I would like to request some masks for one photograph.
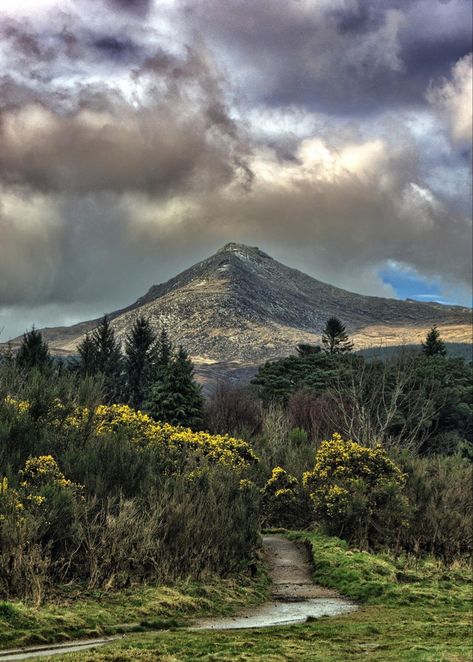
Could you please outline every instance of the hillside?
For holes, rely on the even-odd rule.
[[[419,342],[433,324],[438,325],[444,338],[452,342],[471,342],[471,310],[457,306],[449,306],[360,295],[329,285],[278,262],[257,248],[231,242],[213,255],[162,284],[152,286],[148,292],[127,308],[110,313],[119,338],[123,339],[136,317],[143,314],[150,318],[157,330],[166,325],[175,342],[183,344],[195,361],[204,379],[211,367],[224,374],[226,370],[240,369],[292,353],[298,342],[318,342],[324,322],[331,314],[341,318],[355,341],[357,349],[379,345],[387,346]],[[68,327],[46,328],[43,332],[55,353],[74,353],[85,332],[94,328],[98,320],[92,320]]]

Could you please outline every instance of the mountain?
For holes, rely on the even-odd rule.
[[[283,265],[257,248],[230,242],[212,256],[195,265],[163,284],[153,285],[147,293],[131,305],[110,315],[119,338],[123,339],[136,317],[142,314],[150,318],[157,329],[165,325],[176,343],[182,344],[189,352],[202,376],[239,369],[244,370],[270,359],[293,353],[296,344],[301,342],[318,343],[326,318],[335,315],[343,321],[358,348],[419,342],[434,323],[438,326],[444,339],[453,342],[471,342],[471,310],[463,307],[406,301],[355,294],[319,281],[297,270]],[[86,331],[93,329],[99,320],[92,320],[68,327],[47,328],[42,330],[52,350],[58,353],[73,353]]]

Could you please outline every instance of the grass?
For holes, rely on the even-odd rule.
[[[185,624],[191,618],[212,614],[229,615],[244,606],[261,602],[266,598],[268,582],[265,572],[261,571],[259,577],[252,581],[245,577],[223,580],[213,579],[206,583],[186,582],[173,586],[139,586],[117,592],[109,591],[88,591],[78,586],[64,586],[43,605],[37,608],[18,601],[0,602],[0,648],[52,643],[81,638],[175,627]]]
[[[256,630],[217,632],[193,632],[173,627],[167,630],[134,634],[104,648],[72,655],[50,657],[51,662],[136,662],[247,661],[281,662],[286,661],[343,662],[347,660],[366,660],[384,662],[469,662],[472,658],[471,599],[471,571],[466,564],[457,563],[448,568],[431,559],[417,563],[406,556],[398,559],[382,554],[375,555],[352,550],[343,541],[313,533],[286,532],[291,539],[303,541],[310,545],[314,559],[314,578],[318,583],[336,588],[361,604],[358,611],[338,617],[322,618],[303,625]],[[216,594],[205,597],[207,608],[218,610],[233,608],[239,599],[255,595],[245,586],[229,606],[219,605],[220,588],[216,587]],[[178,617],[194,615],[197,608],[182,606]],[[125,614],[128,602],[125,595],[120,601]],[[169,607],[168,614],[177,613]]]

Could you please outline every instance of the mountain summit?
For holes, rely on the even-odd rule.
[[[292,353],[296,343],[319,343],[321,331],[328,316],[337,316],[343,321],[358,348],[382,344],[389,345],[420,341],[433,324],[437,325],[446,340],[461,342],[470,342],[471,310],[459,307],[359,295],[334,287],[278,262],[258,248],[236,243],[228,243],[213,255],[179,274],[165,283],[152,286],[147,293],[131,305],[110,315],[118,336],[122,341],[137,315],[148,316],[157,330],[167,326],[174,341],[184,346],[198,365],[226,362],[252,365]],[[55,352],[74,352],[86,331],[95,328],[97,319],[72,326],[42,330]]]

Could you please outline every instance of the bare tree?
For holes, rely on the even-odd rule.
[[[330,413],[334,424],[340,433],[364,445],[372,446],[376,444],[400,446],[417,451],[434,431],[437,415],[444,404],[438,383],[433,379],[416,379],[417,354],[406,353],[386,364],[379,361],[362,361],[354,363],[351,369],[339,376],[329,393],[336,406]]]

